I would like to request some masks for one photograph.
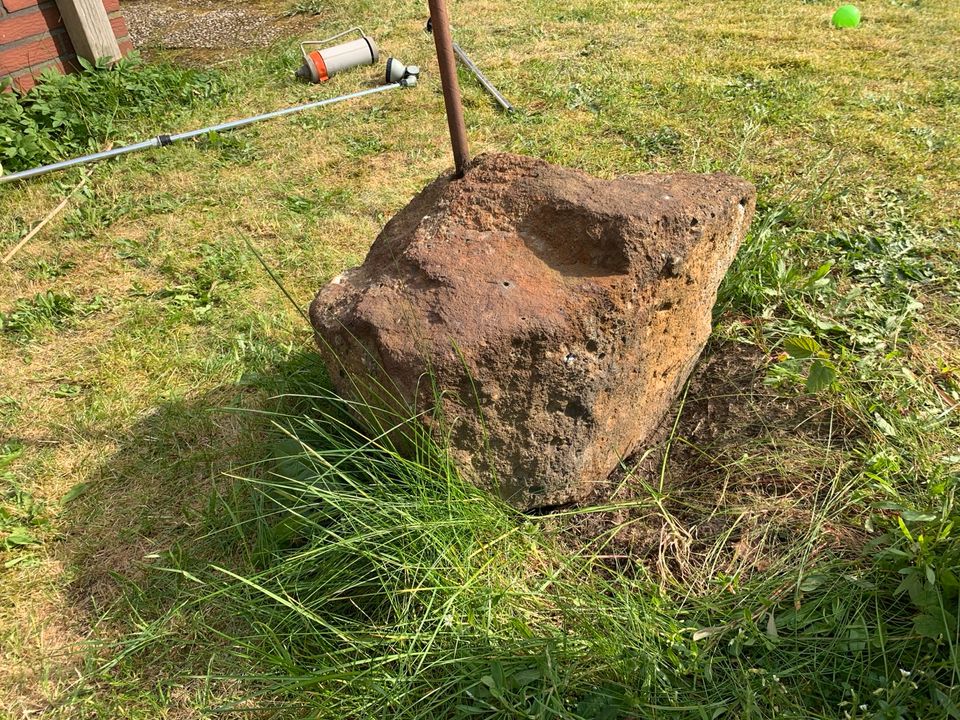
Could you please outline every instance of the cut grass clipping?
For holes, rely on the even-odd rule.
[[[244,480],[253,505],[226,529],[244,549],[246,573],[218,567],[204,573],[168,568],[187,577],[188,599],[169,615],[128,639],[137,648],[192,616],[222,641],[210,650],[207,682],[242,683],[243,696],[233,708],[265,711],[269,717],[530,718],[735,717],[955,717],[957,584],[958,547],[949,538],[956,514],[952,502],[939,513],[901,513],[898,530],[881,536],[858,558],[820,556],[815,571],[804,571],[825,522],[846,512],[862,475],[825,482],[805,536],[796,537],[767,572],[736,578],[706,567],[685,583],[655,576],[640,564],[618,569],[603,557],[611,532],[572,548],[563,538],[571,518],[600,508],[529,518],[461,480],[445,452],[412,421],[396,423],[415,439],[413,452],[398,453],[388,432],[366,433],[351,421],[344,402],[318,389],[303,413],[273,416],[284,437],[275,457]],[[622,507],[662,508],[663,493],[651,487]],[[250,668],[239,678],[216,674],[220,666]],[[918,561],[917,552],[937,555],[938,570]],[[227,516],[237,518],[242,505],[233,503]]]

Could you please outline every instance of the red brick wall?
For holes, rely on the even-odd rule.
[[[75,51],[61,20],[59,11],[54,0],[0,0],[0,78],[12,78],[14,86],[23,91],[30,90],[43,70],[53,67],[63,71],[68,71],[77,67]],[[119,0],[103,0],[122,53],[126,55],[132,48],[125,22],[120,11]]]

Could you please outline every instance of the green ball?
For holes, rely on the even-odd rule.
[[[855,5],[847,4],[839,7],[832,16],[832,24],[837,28],[855,28],[860,24],[861,18],[861,14],[859,10]]]

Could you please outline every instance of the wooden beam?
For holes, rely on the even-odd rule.
[[[61,16],[77,55],[93,62],[104,56],[114,60],[119,59],[121,54],[102,0],[56,0]]]

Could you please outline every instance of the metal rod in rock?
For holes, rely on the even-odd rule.
[[[462,178],[469,160],[469,152],[461,98],[456,69],[456,62],[452,42],[448,12],[444,0],[428,0],[430,15],[434,28],[433,35],[435,42],[448,125],[455,163],[455,175]]]
[[[344,95],[282,109],[258,115],[171,135],[161,135],[148,140],[112,149],[5,175],[0,175],[0,184],[30,178],[44,174],[94,162],[141,150],[169,145],[175,142],[200,136],[213,132],[220,132],[236,129],[261,121],[275,118],[343,101],[362,97],[405,86],[403,82],[396,82]]]

